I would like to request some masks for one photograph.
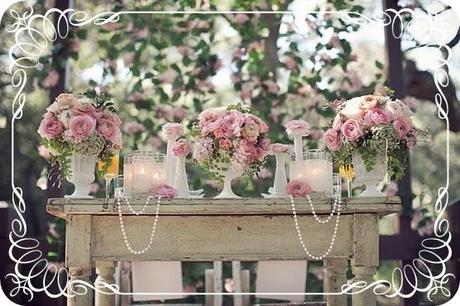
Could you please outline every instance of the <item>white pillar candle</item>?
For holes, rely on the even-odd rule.
[[[148,194],[152,186],[153,181],[152,180],[152,166],[151,161],[146,161],[134,162],[132,165],[132,190],[133,194]]]
[[[164,163],[154,163],[152,166],[152,185],[166,184],[166,168]]]
[[[333,185],[332,176],[332,164],[329,160],[315,159],[304,160],[304,171],[305,179],[311,187],[313,192],[324,193],[329,196],[332,195],[332,189]]]

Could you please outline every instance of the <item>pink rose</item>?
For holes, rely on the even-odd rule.
[[[368,95],[364,97],[363,98],[359,107],[363,110],[368,110],[373,109],[376,105],[377,107],[378,100],[377,102],[377,97],[372,95]]]
[[[155,184],[150,190],[150,194],[157,198],[173,198],[175,197],[177,193],[175,189],[172,187],[168,185],[164,184]]]
[[[70,119],[69,123],[70,135],[75,138],[78,139],[84,138],[89,136],[94,133],[96,125],[96,119],[89,115],[77,115]]]
[[[169,136],[178,138],[184,135],[184,129],[182,125],[178,123],[166,123],[163,127],[162,129],[163,133],[166,137],[170,137]]]
[[[224,137],[224,130],[222,128],[218,128],[214,130],[214,133],[213,133],[216,138],[219,139]]]
[[[268,133],[269,129],[268,125],[257,116],[256,116],[252,114],[246,114],[246,118],[245,122],[249,122],[251,121],[257,124],[259,129],[259,133],[264,134],[264,133]]]
[[[101,118],[103,114],[103,110],[95,107],[92,104],[86,103],[72,107],[71,112],[74,116],[83,115],[87,115],[91,116],[96,119],[97,119]]]
[[[329,129],[324,133],[324,137],[327,147],[332,151],[336,151],[340,149],[342,145],[339,133],[339,131],[333,129]]]
[[[348,119],[342,126],[341,130],[343,134],[347,139],[351,141],[355,141],[360,138],[363,134],[359,121],[358,121],[354,119]]]
[[[367,111],[367,112],[364,116],[364,122],[366,126],[372,126],[382,124],[387,124],[389,121],[389,116],[387,112],[379,107],[376,107],[372,109]]]
[[[52,139],[56,137],[63,132],[63,124],[54,116],[49,113],[47,113],[41,122],[38,129],[38,133],[43,137],[45,138]]]
[[[403,116],[400,116],[393,120],[393,125],[397,132],[400,139],[404,139],[408,133],[411,129],[411,123],[409,119],[407,117]]]
[[[111,142],[114,143],[118,142],[120,135],[121,137],[121,132],[119,126],[121,122],[117,116],[113,114],[106,114],[105,116],[100,118],[97,122],[97,131],[105,138]]]
[[[223,128],[225,137],[230,138],[233,136],[239,137],[240,135],[240,130],[244,122],[244,118],[242,114],[240,112],[236,111],[231,111],[228,115],[223,118],[222,126]]]
[[[249,141],[245,139],[243,139],[239,142],[239,146],[238,149],[239,153],[245,156],[246,160],[247,160],[250,162],[254,161],[257,157],[256,147],[255,147],[254,143]],[[244,159],[243,157],[242,160]]]
[[[310,194],[311,190],[310,186],[307,182],[299,180],[293,180],[288,183],[287,188],[287,193],[293,197],[296,198],[302,197],[306,197]]]
[[[332,124],[332,128],[335,130],[340,131],[341,129],[342,123],[342,119],[340,115],[341,114],[337,114],[334,119]]]
[[[179,139],[172,147],[172,153],[176,156],[187,156],[192,150],[190,143],[185,139]]]
[[[295,135],[306,136],[310,131],[310,124],[303,120],[292,120],[285,124],[287,134],[290,136],[297,136]]]
[[[232,146],[232,141],[229,139],[220,139],[219,142],[219,147],[225,150],[229,150]]]
[[[291,150],[291,145],[284,144],[278,143],[273,143],[275,144],[271,144],[270,149],[271,152],[274,153],[289,153]]]

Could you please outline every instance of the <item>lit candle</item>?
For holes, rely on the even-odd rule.
[[[152,186],[152,167],[151,160],[133,162],[132,167],[132,190],[133,194],[148,194]]]
[[[313,192],[324,193],[329,196],[332,195],[333,186],[332,173],[332,162],[322,159],[310,159],[304,161],[304,171],[305,179],[311,187]]]
[[[152,166],[152,185],[164,184],[168,183],[166,181],[166,167],[164,163],[154,163]]]

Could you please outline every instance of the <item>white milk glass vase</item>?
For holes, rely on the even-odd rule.
[[[287,184],[286,165],[286,161],[288,154],[289,153],[284,152],[280,152],[278,153],[274,153],[276,164],[274,182],[273,189],[271,193],[271,196],[276,197],[285,197],[288,195],[287,192]]]
[[[366,169],[364,161],[362,158],[360,152],[354,151],[352,156],[353,166],[354,171],[356,175],[356,180],[360,183],[364,184],[366,188],[358,197],[383,197],[384,195],[379,189],[378,191],[377,185],[383,180],[387,170],[386,165],[386,159],[385,152],[379,151],[376,156],[376,160],[373,168],[370,172]]]
[[[166,181],[168,185],[173,186],[175,179],[174,179],[176,172],[176,157],[173,155],[172,148],[176,141],[178,137],[177,135],[168,135],[167,138],[167,145],[165,162],[166,164]]]
[[[221,174],[223,177],[223,188],[220,194],[219,194],[214,198],[241,198],[233,192],[231,184],[234,179],[240,177],[243,173],[244,172],[242,168],[234,165],[228,165],[226,170],[221,170]]]
[[[185,156],[179,156],[175,158],[177,159],[177,161],[176,168],[175,166],[176,171],[174,179],[174,188],[176,189],[177,197],[180,198],[190,198],[190,193],[189,189],[187,176],[185,164]]]
[[[75,191],[70,195],[64,196],[67,198],[93,198],[89,195],[90,185],[94,180],[95,178],[94,172],[97,159],[97,155],[85,155],[75,152],[74,152],[71,158],[71,173],[67,179],[75,186]]]

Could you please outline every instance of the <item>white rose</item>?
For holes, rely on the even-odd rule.
[[[345,102],[345,106],[341,111],[340,113],[350,119],[361,120],[363,115],[361,110],[360,107],[363,97],[357,97],[349,100]]]
[[[392,120],[400,116],[404,116],[409,117],[412,115],[412,111],[403,102],[399,100],[394,101],[391,100],[387,102],[385,106],[385,110],[390,114],[390,120]]]

